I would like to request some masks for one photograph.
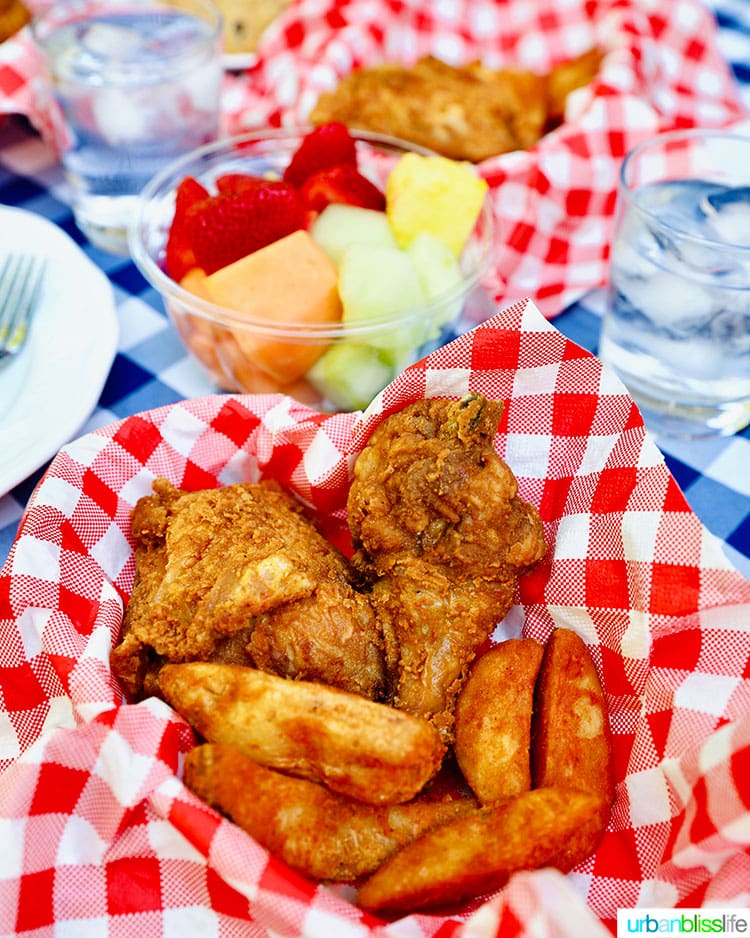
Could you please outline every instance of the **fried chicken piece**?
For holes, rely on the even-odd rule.
[[[154,481],[154,494],[141,499],[133,511],[132,531],[136,541],[136,573],[133,591],[126,609],[121,645],[112,652],[112,667],[132,699],[157,690],[153,678],[164,661],[214,660],[255,666],[284,676],[318,680],[373,698],[381,697],[384,686],[382,637],[367,597],[353,589],[353,574],[346,559],[327,542],[294,499],[275,483],[241,484],[190,493],[177,490],[165,480]]]
[[[524,70],[491,71],[476,63],[457,69],[433,57],[425,57],[410,68],[390,63],[356,70],[343,78],[335,90],[322,94],[311,113],[310,120],[314,125],[336,120],[352,126],[409,140],[451,158],[476,162],[496,154],[532,146],[541,135],[546,117],[546,86],[544,78]]]
[[[383,133],[412,141],[453,159],[477,162],[496,155],[534,146],[546,131],[562,121],[567,93],[593,79],[603,56],[595,49],[554,68],[547,76],[519,68],[489,69],[477,61],[458,67],[450,65],[433,56],[424,57],[411,67],[390,63],[356,69],[342,79],[336,88],[321,95],[309,116],[314,125],[336,120],[353,127]]]
[[[600,49],[592,48],[571,60],[561,63],[552,69],[547,78],[547,129],[551,129],[561,123],[564,119],[568,95],[575,90],[589,84],[597,74],[602,64],[603,54]]]
[[[383,420],[356,461],[348,502],[349,522],[356,549],[352,562],[372,581],[372,602],[385,635],[388,661],[396,670],[392,704],[429,720],[439,729],[446,743],[452,742],[455,698],[480,647],[512,605],[518,577],[537,563],[546,552],[541,522],[536,508],[518,497],[516,478],[495,452],[493,442],[503,405],[473,393],[457,401],[436,399],[419,401]]]

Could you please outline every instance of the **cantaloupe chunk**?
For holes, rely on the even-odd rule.
[[[274,325],[294,323],[304,332],[305,323],[333,323],[341,320],[342,310],[337,288],[337,274],[334,265],[306,231],[299,230],[207,276],[195,292],[208,297],[214,303],[247,317],[249,323],[254,320]],[[249,324],[247,329],[240,326],[231,330],[237,345],[253,365],[267,373],[283,387],[304,375],[325,350],[329,343],[270,338],[257,331]]]

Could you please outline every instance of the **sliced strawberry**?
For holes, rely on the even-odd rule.
[[[333,121],[316,127],[304,137],[283,174],[283,180],[299,188],[308,177],[323,169],[341,164],[357,166],[357,158],[355,142],[346,126],[340,122]]]
[[[337,202],[381,211],[385,209],[385,196],[380,189],[351,165],[338,165],[318,172],[307,179],[300,191],[303,203],[310,210],[320,212],[329,204]]]
[[[165,249],[165,271],[173,280],[180,281],[191,268],[198,266],[192,245],[192,226],[191,213],[193,206],[209,197],[209,192],[192,176],[186,176],[179,184],[176,192],[174,217],[170,228]]]
[[[232,193],[219,193],[196,207],[193,225],[193,247],[199,267],[209,274],[298,229],[306,226],[307,214],[297,190],[280,181],[266,182],[261,186],[256,186]]]
[[[217,190],[223,193],[228,193],[237,192],[263,185],[270,181],[263,177],[238,172],[236,173],[227,173],[217,177],[215,181]]]

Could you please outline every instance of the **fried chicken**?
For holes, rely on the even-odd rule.
[[[154,481],[154,494],[140,499],[133,512],[132,532],[136,542],[136,574],[132,594],[125,612],[122,643],[112,653],[112,667],[132,699],[159,691],[154,678],[164,661],[208,660],[249,665],[287,677],[317,680],[376,699],[382,695],[385,677],[381,634],[368,598],[353,588],[353,574],[346,559],[326,541],[290,494],[274,483],[242,484],[190,493],[179,491],[164,479]]]
[[[474,393],[459,400],[421,400],[388,417],[374,432],[356,462],[348,502],[349,522],[356,550],[352,563],[372,582],[371,600],[385,635],[388,665],[396,673],[390,701],[397,707],[432,721],[448,744],[452,741],[454,702],[478,650],[512,605],[518,577],[537,563],[546,552],[541,522],[536,508],[517,496],[517,481],[508,466],[496,455],[493,443],[503,406]]]
[[[321,95],[309,116],[314,125],[336,120],[353,127],[387,134],[427,147],[449,158],[477,162],[502,153],[533,147],[545,132],[563,120],[567,95],[576,88],[588,83],[598,71],[603,55],[597,50],[592,50],[542,76],[522,68],[489,69],[476,61],[457,68],[433,56],[423,57],[412,66],[387,63],[356,69],[342,79],[336,88]]]

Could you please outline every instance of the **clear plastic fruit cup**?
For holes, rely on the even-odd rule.
[[[149,283],[162,295],[168,313],[188,351],[199,361],[219,388],[229,391],[286,394],[323,411],[363,409],[404,368],[489,316],[494,310],[493,302],[481,284],[493,254],[494,222],[488,198],[459,258],[461,280],[430,301],[354,322],[286,322],[282,311],[272,319],[218,306],[186,288],[190,280],[177,283],[165,273],[165,245],[174,213],[176,188],[185,176],[193,176],[213,192],[216,178],[229,173],[242,173],[279,179],[308,129],[255,131],[201,147],[170,165],[146,184],[129,235],[131,257]],[[359,170],[384,190],[388,174],[406,151],[432,157],[430,151],[384,135],[354,131]]]

